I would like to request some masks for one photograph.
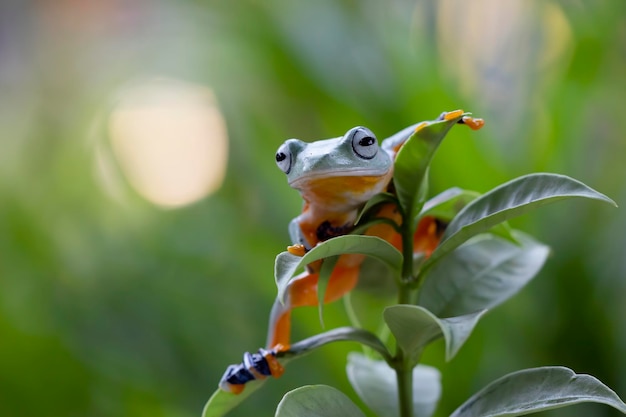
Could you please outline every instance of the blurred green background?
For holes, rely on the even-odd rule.
[[[383,138],[410,124],[437,117],[442,111],[463,108],[487,120],[483,131],[454,128],[438,154],[431,173],[433,193],[455,185],[483,192],[517,175],[545,170],[574,176],[626,206],[626,2],[619,0],[575,1],[510,0],[440,1],[156,1],[4,0],[0,12],[0,416],[198,416],[228,363],[240,362],[242,353],[264,345],[268,313],[275,293],[272,261],[288,242],[287,223],[300,211],[300,200],[273,162],[275,149],[288,137],[310,140],[338,136],[356,125],[366,125]],[[513,223],[553,247],[553,254],[539,277],[511,301],[487,315],[456,359],[444,364],[440,345],[427,352],[426,361],[442,369],[444,391],[437,416],[445,416],[489,381],[520,368],[558,364],[595,375],[626,399],[626,212],[584,200],[548,207]],[[330,345],[290,365],[285,376],[268,384],[234,412],[232,416],[270,415],[284,392],[302,384],[325,383],[354,396],[344,374],[345,353],[357,345]],[[314,312],[300,312],[294,317],[296,338],[321,331]],[[595,404],[545,414],[612,416],[612,409]],[[325,309],[327,328],[348,323],[340,302]]]

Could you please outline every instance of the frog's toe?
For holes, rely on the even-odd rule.
[[[291,254],[300,257],[304,256],[306,253],[306,249],[304,245],[300,244],[294,244],[296,245],[291,245],[287,247],[287,251]]]
[[[459,109],[454,111],[444,112],[442,113],[437,120],[440,120],[447,121],[455,119],[463,115],[464,111],[464,110]]]
[[[248,352],[244,353],[242,363],[229,366],[220,380],[219,386],[222,390],[236,395],[241,393],[248,382],[256,380],[262,380],[269,376],[277,378],[284,374],[284,369],[276,357],[277,350],[268,350],[261,348],[257,352],[252,354]],[[283,351],[289,350],[282,345],[276,346]]]
[[[464,116],[459,122],[459,123],[464,124],[471,128],[473,130],[477,130],[481,129],[484,125],[485,123],[483,119],[479,118],[473,118],[469,116]]]
[[[260,350],[259,352],[264,355],[265,362],[267,365],[271,374],[275,378],[279,378],[284,372],[284,367],[280,363],[276,357],[276,351],[272,350],[273,351],[268,351]]]
[[[244,389],[247,382],[255,379],[254,375],[249,372],[241,363],[236,365],[230,365],[227,369],[219,382],[219,386],[222,390],[236,395],[241,393]]]

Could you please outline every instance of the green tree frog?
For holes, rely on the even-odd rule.
[[[353,230],[359,211],[369,199],[382,192],[392,192],[393,165],[397,152],[412,134],[428,123],[423,122],[408,127],[383,141],[380,147],[374,133],[366,127],[354,127],[341,137],[307,143],[296,139],[289,139],[280,146],[275,156],[278,167],[286,174],[289,185],[300,192],[304,202],[301,214],[290,222],[289,232],[293,245],[287,248],[290,253],[301,256],[321,242],[336,236],[348,234]],[[245,364],[229,367],[220,384],[223,389],[236,393],[240,392],[247,381],[255,378],[261,365],[268,369],[267,365],[277,366],[272,353],[289,349],[291,322],[291,312],[293,308],[318,305],[317,284],[322,261],[318,261],[308,265],[306,271],[294,278],[289,285],[282,303],[277,298],[271,312],[265,353],[256,363],[248,358]],[[356,286],[364,255],[347,254],[339,257],[330,276],[324,296],[324,304],[340,298]],[[414,250],[428,257],[436,247],[443,230],[442,224],[432,217],[421,218],[414,236]],[[401,250],[402,245],[401,238],[394,227],[388,224],[377,223],[369,228],[364,234],[385,239]],[[399,226],[402,220],[396,205],[388,202],[379,208],[376,216],[389,218]],[[480,129],[484,124],[483,120],[465,116],[459,122],[475,130]],[[463,114],[462,110],[442,113],[438,120],[451,120]],[[270,373],[275,376],[280,374],[281,370]],[[267,371],[263,375],[271,374]]]

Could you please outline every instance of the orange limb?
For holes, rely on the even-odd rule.
[[[228,384],[228,387],[226,388],[221,388],[235,395],[237,395],[244,391],[245,385],[243,384]]]
[[[284,369],[277,359],[274,354],[270,353],[269,353],[264,356],[266,360],[270,370],[272,376],[276,378],[280,377],[284,373]],[[281,350],[286,350],[283,346],[279,346]]]
[[[476,119],[469,116],[464,116],[462,119],[463,124],[465,124],[473,130],[477,130],[481,129],[484,125],[485,123],[483,119],[477,118]]]
[[[298,307],[318,305],[318,290],[317,286],[319,277],[318,272],[305,272],[290,282],[283,304],[278,299],[274,303],[270,317],[269,330],[267,342],[267,348],[278,352],[288,350],[290,341],[291,319],[291,310]],[[324,304],[337,300],[353,289],[357,282],[360,264],[364,256],[360,255],[343,255],[339,259],[331,274],[324,296]],[[309,266],[318,271],[321,263],[315,263]]]
[[[429,123],[425,121],[420,123],[415,127],[414,131],[417,132],[429,124]]]
[[[378,237],[385,240],[390,243],[400,251],[402,250],[402,240],[401,236],[398,232],[392,225],[382,223],[373,225],[366,231],[365,235]],[[382,206],[379,210],[376,215],[377,218],[386,218],[391,220],[396,223],[398,227],[402,224],[402,219],[399,211],[396,205],[391,203]]]
[[[300,244],[296,244],[287,247],[287,251],[291,254],[296,256],[303,257],[306,253],[306,249],[304,245]]]
[[[414,235],[414,252],[422,253],[428,258],[436,248],[444,231],[442,224],[437,221],[437,219],[431,216],[425,216],[419,222]]]
[[[443,116],[443,120],[447,121],[452,120],[461,116],[464,112],[464,111],[460,109],[452,111],[448,112],[447,112],[442,115]]]
[[[482,128],[485,123],[483,119],[477,118],[473,118],[470,116],[463,116],[459,123],[464,124],[471,128],[473,130],[478,130]],[[463,115],[464,111],[462,109],[442,113],[438,120],[443,120],[447,121],[455,119]]]

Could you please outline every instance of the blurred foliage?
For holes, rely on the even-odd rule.
[[[431,173],[433,193],[455,185],[483,192],[514,176],[535,171],[559,172],[580,179],[624,205],[626,102],[626,3],[620,0],[578,1],[514,1],[478,0],[470,4],[454,0],[281,2],[277,1],[26,1],[8,0],[0,4],[0,382],[0,415],[110,416],[198,416],[226,366],[265,343],[266,320],[275,292],[272,274],[274,257],[288,244],[287,223],[301,209],[297,193],[289,188],[272,160],[276,147],[289,136],[309,140],[338,136],[354,125],[366,125],[383,138],[406,126],[456,108],[467,109],[488,122],[478,134],[456,129],[442,146]],[[543,272],[527,289],[480,323],[474,336],[451,363],[443,363],[442,349],[427,351],[426,362],[442,368],[444,389],[439,415],[445,415],[492,379],[521,368],[558,364],[595,376],[626,397],[626,258],[625,211],[578,201],[565,207],[555,206],[513,223],[553,247],[554,253]],[[219,191],[190,206],[165,211],[144,200],[123,180],[113,195],[98,172],[97,148],[107,145],[107,120],[119,89],[136,80],[155,76],[181,80],[213,89],[227,124],[230,150],[226,178]],[[307,383],[331,384],[354,398],[344,372],[348,346],[332,346],[293,364],[284,377],[271,383],[234,412],[234,416],[271,415],[285,390]],[[319,332],[316,310],[295,313],[295,337]],[[347,323],[341,302],[324,309],[327,328]],[[559,415],[616,415],[607,406],[578,406]]]

